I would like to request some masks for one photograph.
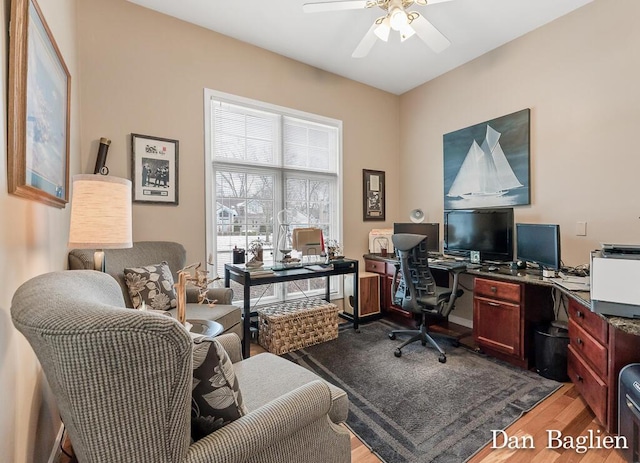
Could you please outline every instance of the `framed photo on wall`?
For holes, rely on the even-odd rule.
[[[131,133],[132,155],[132,169],[133,201],[142,203],[178,205],[178,163],[179,141],[175,140]]]
[[[376,220],[381,221],[385,221],[385,171],[380,171],[363,169],[363,221],[370,221]]]
[[[36,0],[12,0],[11,9],[7,136],[8,140],[7,176],[9,193],[34,200],[63,209],[69,198],[69,142],[71,77],[59,49]]]

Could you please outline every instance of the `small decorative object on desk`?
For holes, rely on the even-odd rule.
[[[383,237],[382,236],[374,238],[373,243],[373,249],[374,253],[378,252],[382,257],[386,257],[388,253],[387,251],[389,247],[389,242],[387,238],[388,237]]]
[[[247,268],[255,268],[263,266],[263,244],[267,244],[259,238],[251,242],[248,249],[251,256],[250,260],[246,264]]]
[[[342,253],[342,246],[337,240],[333,239],[328,239],[326,245],[327,249],[327,253],[329,260],[340,259],[345,257]]]
[[[194,263],[177,272],[178,281],[175,285],[177,296],[177,318],[179,322],[186,326],[186,286],[190,284],[198,288],[198,304],[206,303],[212,308],[215,304],[216,300],[212,300],[207,297],[207,292],[210,284],[220,279],[218,276],[211,278],[208,277],[208,271],[201,269],[201,263]],[[193,268],[193,275],[191,271]]]

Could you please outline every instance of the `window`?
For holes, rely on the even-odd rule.
[[[218,275],[224,276],[224,264],[232,262],[234,249],[248,249],[253,241],[263,242],[263,261],[267,267],[280,259],[279,238],[296,227],[316,227],[322,229],[325,239],[335,239],[341,242],[341,135],[342,125],[340,121],[208,90],[205,94],[206,174],[207,196],[207,254],[213,259]],[[325,279],[314,279],[284,284],[252,287],[253,304],[324,293]],[[236,301],[243,298],[242,288],[233,283]],[[285,224],[279,223],[278,216],[286,216]],[[340,286],[334,283],[331,290],[340,292]],[[288,213],[278,215],[284,209]]]

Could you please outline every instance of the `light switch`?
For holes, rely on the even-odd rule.
[[[587,224],[586,222],[582,222],[578,221],[580,222],[576,222],[576,236],[585,236],[587,235],[586,228]]]

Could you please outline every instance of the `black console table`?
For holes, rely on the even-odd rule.
[[[272,270],[271,274],[260,273],[252,275],[251,271],[243,264],[225,264],[225,287],[230,287],[230,281],[234,281],[242,285],[244,290],[243,299],[243,354],[246,359],[250,356],[250,318],[251,314],[250,299],[250,288],[254,286],[315,278],[326,277],[325,299],[330,302],[330,276],[354,274],[353,314],[341,312],[339,315],[353,323],[353,328],[357,331],[359,327],[358,282],[358,260],[344,258],[334,260],[327,266],[313,265],[296,267],[280,268],[275,266],[271,268],[267,267],[265,270]]]

